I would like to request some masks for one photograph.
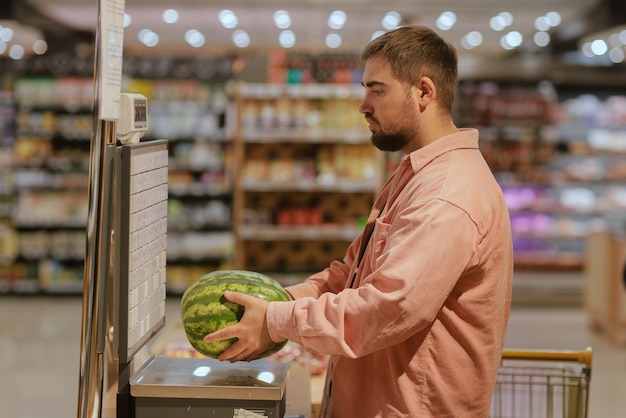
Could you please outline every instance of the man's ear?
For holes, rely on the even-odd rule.
[[[424,109],[433,102],[436,98],[436,88],[434,82],[429,77],[423,76],[414,87],[415,91],[415,99],[419,106]]]
[[[436,88],[434,83],[431,78],[424,76],[419,81],[417,86],[420,91],[420,95],[419,99],[421,103],[426,104],[432,102],[436,97]]]

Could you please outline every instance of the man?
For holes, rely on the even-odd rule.
[[[253,360],[273,342],[289,339],[315,352],[331,355],[320,416],[337,418],[402,417],[487,417],[506,331],[510,305],[513,256],[509,216],[502,193],[479,150],[477,130],[456,128],[451,117],[457,82],[457,55],[455,49],[427,27],[402,27],[378,37],[367,45],[362,56],[366,62],[362,80],[366,93],[359,109],[370,127],[372,144],[384,151],[401,151],[406,155],[377,198],[363,234],[349,245],[343,261],[333,261],[329,267],[299,284],[287,288],[294,301],[269,303],[250,296],[228,292],[226,298],[246,307],[241,323],[206,336],[207,342],[235,337],[239,340],[221,355],[220,360]]]

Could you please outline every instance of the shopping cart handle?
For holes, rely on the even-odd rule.
[[[577,362],[591,369],[592,363],[593,352],[591,347],[587,347],[586,349],[578,351],[564,350],[528,350],[504,349],[502,353],[502,360],[522,360],[545,361]]]

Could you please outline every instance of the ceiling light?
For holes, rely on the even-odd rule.
[[[599,56],[604,54],[608,51],[608,47],[605,41],[601,39],[598,39],[592,42],[591,43],[591,50],[594,54]]]
[[[296,42],[296,37],[294,32],[290,30],[283,30],[279,35],[279,44],[284,48],[290,48],[294,46]]]
[[[505,35],[501,37],[500,42],[501,47],[506,50],[512,50],[513,48],[513,46],[509,44],[506,38],[506,35]]]
[[[9,27],[5,26],[0,26],[0,40],[1,40],[5,42],[9,42],[13,39],[14,33],[13,29]]]
[[[609,59],[614,63],[620,63],[624,61],[625,57],[624,50],[623,52],[622,48],[614,47],[616,48],[612,48],[609,52]]]
[[[513,21],[513,15],[509,12],[502,12],[498,14],[498,18],[501,20],[502,24],[506,27],[512,25]]]
[[[8,55],[13,59],[15,60],[19,60],[23,58],[25,54],[25,52],[23,46],[17,44],[10,46]]]
[[[238,24],[238,19],[234,12],[231,10],[225,9],[219,12],[218,18],[220,22],[225,28],[230,29],[235,28]]]
[[[385,15],[382,20],[382,25],[385,29],[390,30],[394,29],[400,25],[401,19],[401,15],[396,11],[390,11],[385,14]]]
[[[123,27],[125,28],[129,26],[132,22],[132,18],[128,13],[124,13]]]
[[[273,16],[274,22],[277,28],[282,29],[286,29],[290,27],[292,22],[291,18],[288,12],[284,10],[279,10],[275,12]]]
[[[378,30],[380,31],[375,31],[371,36],[370,41],[371,41],[377,38],[385,33],[384,31]]]
[[[581,51],[584,56],[588,58],[590,58],[594,56],[594,54],[591,48],[591,42],[585,42],[581,48]]]
[[[232,39],[235,45],[240,48],[243,48],[248,47],[251,41],[250,37],[246,31],[242,30],[235,30],[232,35]]]
[[[43,40],[38,40],[33,43],[33,45],[32,49],[34,53],[38,55],[43,55],[46,51],[47,53],[48,46],[47,42]]]
[[[467,49],[472,49],[481,45],[483,41],[483,34],[478,31],[471,31],[462,38],[461,42],[463,47]]]
[[[534,23],[535,27],[538,31],[545,31],[549,30],[551,26],[550,25],[546,17],[545,16],[541,16],[537,18],[536,18]]]
[[[0,20],[0,54],[7,52],[14,59],[21,59],[26,55],[34,53],[32,47],[36,41],[44,41],[45,37],[41,31],[30,25],[25,25],[13,20]],[[27,51],[25,45],[31,46]]]
[[[347,20],[347,15],[344,11],[340,10],[338,10],[331,12],[331,13],[328,20],[328,25],[331,29],[338,30],[342,28],[345,24]]]
[[[557,12],[553,11],[546,14],[545,17],[548,23],[551,27],[555,27],[561,24],[561,15]]]
[[[187,43],[193,47],[197,48],[203,46],[205,43],[205,37],[202,33],[195,29],[189,29],[185,34],[185,39]]]
[[[619,47],[623,45],[623,44],[620,39],[620,37],[618,33],[614,33],[610,35],[608,40],[610,45],[613,47]]]
[[[342,39],[340,35],[336,33],[331,33],[326,36],[325,41],[326,46],[330,48],[335,49],[341,46],[342,42]]]
[[[534,43],[538,46],[540,47],[544,47],[548,45],[549,44],[551,39],[549,34],[547,32],[539,31],[534,34],[533,39]]]
[[[455,25],[457,21],[457,17],[455,13],[451,11],[446,11],[441,13],[437,19],[436,22],[437,27],[442,30],[449,30]]]
[[[163,12],[162,17],[163,21],[170,24],[175,23],[179,20],[179,13],[177,10],[173,9],[168,9]]]
[[[489,24],[490,28],[495,31],[501,31],[506,27],[504,23],[504,19],[503,19],[499,16],[495,16],[490,19]]]
[[[523,38],[520,32],[516,31],[512,31],[501,37],[500,42],[501,47],[506,50],[511,50],[521,45]]]
[[[158,45],[159,41],[159,37],[156,33],[149,29],[141,29],[138,34],[138,38],[145,46],[152,47]]]
[[[517,47],[521,45],[523,40],[523,37],[521,33],[517,31],[511,31],[505,35],[506,39],[506,40],[513,48]]]

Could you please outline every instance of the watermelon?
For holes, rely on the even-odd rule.
[[[265,275],[256,272],[241,270],[217,270],[202,276],[186,289],[181,300],[181,317],[186,336],[192,347],[206,357],[216,358],[237,339],[229,339],[207,344],[202,340],[206,335],[228,326],[236,324],[243,315],[244,307],[227,300],[223,294],[227,290],[244,293],[270,301],[288,301],[292,298],[277,281]],[[275,344],[258,358],[266,357],[278,351],[286,344],[287,340]]]

